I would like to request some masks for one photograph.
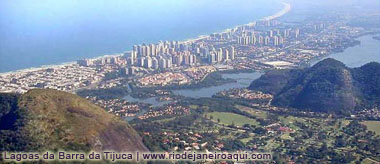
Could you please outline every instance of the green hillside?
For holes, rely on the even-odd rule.
[[[349,113],[350,111],[373,107],[380,104],[380,64],[375,62],[370,63],[358,68],[349,68],[339,61],[330,58],[322,61],[309,68],[288,70],[277,70],[268,72],[260,78],[252,82],[249,88],[253,90],[257,90],[273,94],[274,98],[271,104],[282,107],[289,107],[311,111],[324,112],[331,112],[345,114]]]
[[[78,96],[64,92],[54,90],[36,89],[28,92],[22,95],[8,94],[0,94],[0,151],[29,151],[62,150],[80,151],[99,150],[132,151],[144,151],[148,149],[141,143],[141,139],[132,127],[124,121],[108,113],[103,109]]]

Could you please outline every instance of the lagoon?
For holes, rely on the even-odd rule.
[[[189,89],[173,90],[173,93],[177,95],[194,98],[211,97],[215,94],[221,91],[227,90],[235,88],[244,88],[249,86],[252,81],[257,79],[258,78],[263,74],[259,72],[252,72],[250,73],[234,73],[222,74],[223,79],[224,78],[228,78],[233,79],[237,82],[229,83],[217,86],[207,87],[196,89]]]
[[[358,38],[356,39],[360,41],[360,44],[346,49],[342,52],[332,54],[315,61],[314,61],[310,64],[313,65],[322,60],[328,58],[333,58],[342,62],[347,66],[350,67],[359,67],[367,63],[372,62],[379,62],[380,64],[380,41],[375,39],[373,39],[373,35],[366,35]]]

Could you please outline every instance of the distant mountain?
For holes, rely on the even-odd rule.
[[[96,150],[135,151],[147,151],[139,136],[133,128],[126,122],[108,113],[103,109],[76,95],[54,90],[38,89],[31,90],[22,95],[0,93],[0,151],[31,151],[60,150],[83,151]]]
[[[282,107],[289,107],[306,110],[322,112],[331,112],[344,114],[357,109],[369,108],[380,104],[380,64],[375,62],[369,63],[358,68],[349,68],[339,61],[329,58],[320,62],[309,68],[302,69],[282,70],[276,70],[268,72],[258,79],[252,82],[248,89],[257,90],[273,94],[274,98],[271,104]]]

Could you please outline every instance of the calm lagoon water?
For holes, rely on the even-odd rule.
[[[380,63],[380,41],[375,39],[374,40],[372,35],[367,35],[357,38],[361,43],[360,44],[353,47],[350,47],[344,50],[343,52],[332,54],[314,62],[311,64],[313,65],[322,60],[326,58],[333,58],[342,62],[347,66],[350,67],[359,67],[367,63],[375,61]]]
[[[205,87],[197,89],[188,89],[172,90],[173,93],[177,95],[194,98],[211,97],[215,94],[221,91],[230,89],[235,88],[244,88],[249,86],[252,81],[258,78],[263,74],[259,72],[252,72],[250,73],[236,73],[222,74],[223,79],[224,78],[228,78],[236,80],[236,82],[230,83],[225,84],[217,86]],[[157,97],[145,98],[147,99],[134,98],[129,95],[123,98],[131,102],[138,102],[143,103],[152,104],[153,107],[157,107],[165,105],[171,102],[172,101],[161,101],[161,102],[156,100]]]
[[[189,89],[173,90],[174,94],[180,95],[188,97],[197,98],[206,97],[210,97],[215,94],[221,91],[236,88],[244,88],[249,86],[252,81],[258,78],[263,74],[259,72],[253,72],[251,73],[240,73],[226,74],[222,74],[223,78],[230,78],[236,80],[236,82],[224,84],[223,85],[208,87],[197,89]]]
[[[94,57],[109,54],[120,53],[130,49],[134,44],[149,43],[154,43],[160,40],[184,40],[196,37],[200,35],[206,35],[239,25],[248,23],[273,14],[281,10],[283,5],[276,0],[111,0],[54,0],[50,1],[44,0],[0,0],[0,72],[5,72],[44,65],[68,62],[87,57]]]
[[[124,99],[125,99],[129,101],[130,102],[137,102],[141,103],[152,104],[153,107],[158,107],[163,106],[171,102],[172,101],[159,101],[158,102],[157,97],[152,97],[143,99],[141,98],[135,98],[129,95],[128,95],[123,98]]]

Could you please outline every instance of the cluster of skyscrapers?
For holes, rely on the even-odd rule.
[[[214,47],[213,50],[207,55],[208,57],[208,62],[211,64],[223,62],[227,62],[235,59],[235,48],[232,46],[231,46],[227,48],[219,48],[217,51]]]
[[[165,41],[166,42],[161,41],[157,44],[150,44],[134,45],[132,51],[127,56],[129,63],[141,67],[155,69],[163,69],[172,67],[173,65],[178,66],[190,66],[195,65],[202,62],[208,62],[212,64],[220,62],[225,62],[235,59],[235,50],[233,46],[231,46],[224,48],[220,48],[216,49],[215,47],[204,44],[195,43],[189,42],[185,42],[171,41],[173,42]]]
[[[240,27],[224,33],[211,35],[211,37],[215,40],[235,40],[238,45],[245,45],[266,46],[283,46],[285,42],[285,39],[290,37],[297,38],[298,38],[300,34],[300,30],[298,29],[275,29],[267,31],[255,31],[253,27],[254,27],[254,25],[250,25],[249,27],[248,24],[245,28],[245,26]]]
[[[98,62],[102,62],[99,64],[115,63],[122,66],[127,66],[125,72],[133,73],[127,68],[134,67],[141,67],[151,69],[161,69],[161,70],[177,66],[192,66],[204,63],[212,64],[229,62],[235,60],[236,52],[235,47],[239,50],[241,46],[266,46],[283,47],[286,39],[298,38],[300,34],[300,30],[297,28],[292,29],[288,28],[284,29],[271,29],[269,27],[279,23],[275,21],[263,21],[258,23],[259,28],[256,28],[257,23],[253,23],[246,25],[237,27],[226,31],[222,33],[216,33],[201,39],[194,41],[181,42],[177,41],[161,41],[156,44],[148,44],[134,45],[132,51],[125,53],[124,58],[107,58]],[[90,60],[81,60],[77,63],[83,66],[89,66],[95,64]],[[324,27],[323,25],[315,27],[318,28]],[[124,59],[119,61],[118,59]]]
[[[137,60],[136,66],[155,69],[163,69],[172,67],[174,65],[178,66],[183,65],[193,65],[197,63],[197,59],[196,55],[192,52],[192,48],[187,44],[180,43],[177,41],[171,41],[173,42],[166,41],[164,42],[162,41],[157,44],[153,44],[145,45],[147,44],[138,45],[134,45],[129,57],[128,58],[132,65]]]

